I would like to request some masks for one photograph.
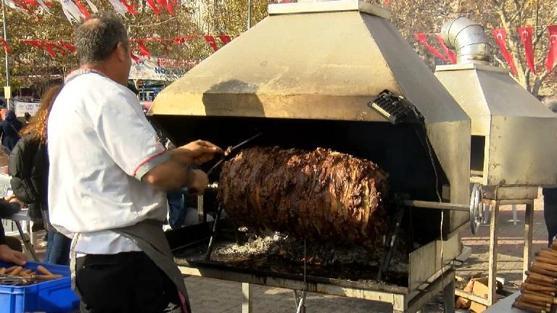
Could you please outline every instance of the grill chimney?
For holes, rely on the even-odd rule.
[[[441,33],[448,47],[456,50],[457,54],[457,64],[463,64],[471,63],[480,64],[485,64],[489,63],[490,57],[490,48],[482,25],[476,23],[465,17],[460,17],[453,20],[446,22],[442,27]]]

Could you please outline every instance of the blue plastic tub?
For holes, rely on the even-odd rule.
[[[55,274],[63,275],[63,278],[55,280],[42,282],[36,284],[24,286],[20,286],[0,285],[0,313],[46,312],[53,313],[72,312],[79,308],[79,299],[71,289],[71,280],[69,267],[65,266],[36,263],[28,261],[24,268],[29,268],[35,270],[38,265],[42,265],[50,271]],[[5,267],[12,266],[6,263],[0,262],[0,267]]]

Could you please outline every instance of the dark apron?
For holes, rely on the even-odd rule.
[[[156,264],[158,268],[166,274],[169,279],[173,282],[177,289],[181,303],[182,313],[191,313],[191,309],[187,293],[186,287],[184,283],[183,278],[174,260],[170,247],[166,238],[160,221],[151,220],[147,220],[131,226],[111,230],[133,240],[142,251]],[[75,245],[80,235],[76,234],[72,242],[71,251],[71,261],[70,265],[72,274],[72,286],[75,292],[80,294],[75,286],[76,261]]]

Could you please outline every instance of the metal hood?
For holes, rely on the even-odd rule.
[[[354,0],[307,3],[276,4],[269,6],[269,16],[252,28],[219,50],[162,91],[155,100],[151,113],[155,115],[222,116],[373,121],[386,121],[366,104],[383,90],[387,89],[410,100],[424,116],[428,124],[446,121],[468,121],[468,117],[387,19],[388,12],[370,4]]]
[[[557,117],[511,77],[507,71],[487,65],[469,63],[452,65],[438,66],[435,73],[437,77],[471,118],[472,146],[471,168],[472,172],[472,181],[487,185],[526,186],[553,185],[557,183],[557,169],[554,162],[557,155]]]

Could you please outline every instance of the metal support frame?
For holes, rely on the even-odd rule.
[[[329,283],[309,283],[304,286],[303,281],[278,277],[270,275],[262,276],[243,272],[205,267],[178,266],[181,273],[185,276],[194,276],[233,281],[242,283],[242,292],[243,296],[242,309],[242,313],[250,313],[252,301],[251,292],[251,284],[295,290],[300,290],[304,289],[310,292],[360,299],[391,304],[393,308],[393,313],[416,313],[426,304],[430,302],[441,292],[443,291],[445,307],[445,312],[454,312],[454,270],[448,266],[442,270],[423,288],[412,294],[408,293],[397,293],[377,290],[357,288],[351,288],[339,286]]]
[[[242,283],[242,313],[252,313],[252,287],[250,283],[244,283],[246,282]]]
[[[525,212],[524,233],[523,264],[523,279],[527,279],[525,273],[529,266],[532,255],[533,222],[534,212],[534,199],[528,199],[506,200],[501,199],[499,200],[489,200],[489,205],[491,206],[490,229],[489,258],[488,295],[487,299],[460,290],[456,290],[456,294],[461,297],[477,302],[486,306],[492,306],[496,301],[496,289],[497,283],[496,278],[497,274],[498,238],[498,223],[499,209],[501,205],[509,205],[526,204]]]

